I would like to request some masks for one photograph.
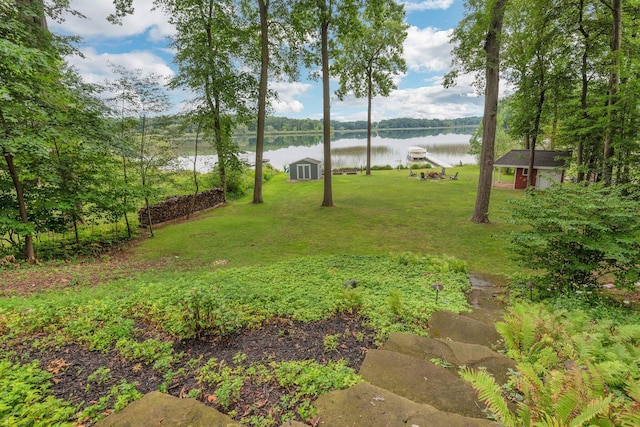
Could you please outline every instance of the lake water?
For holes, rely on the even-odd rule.
[[[406,166],[408,162],[406,156],[408,146],[423,147],[437,158],[453,165],[476,163],[476,157],[468,154],[470,137],[475,128],[463,128],[459,129],[417,129],[381,131],[373,134],[371,142],[371,165],[396,167],[401,164]],[[291,163],[307,157],[324,161],[322,134],[266,137],[264,156],[275,169],[283,170]],[[366,132],[348,133],[336,132],[331,143],[333,168],[357,168],[366,167]],[[217,157],[209,146],[199,148],[196,169],[202,172],[209,171],[217,161]],[[245,158],[251,162],[255,162],[255,137],[236,138],[239,148],[246,153]],[[181,153],[178,166],[186,169],[193,168],[193,148],[185,147],[185,152]]]

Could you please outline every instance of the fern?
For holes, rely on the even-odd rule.
[[[544,389],[544,383],[540,378],[532,365],[525,363],[518,363],[517,368],[522,374],[518,380],[518,388],[523,391],[526,399],[531,400],[536,396],[543,397],[542,393]]]
[[[631,342],[635,341],[635,345],[640,344],[640,324],[626,324],[628,325],[623,325],[618,328],[616,337],[616,341],[621,340],[627,342]]]
[[[536,427],[565,427],[560,420],[559,420],[548,414],[545,414],[543,419],[534,423],[533,426]]]
[[[601,374],[606,384],[612,387],[622,387],[630,374],[630,367],[619,360],[609,360],[596,364],[596,368]]]
[[[636,403],[640,404],[640,379],[632,379],[628,380],[627,385],[625,389],[629,397],[635,401]]]
[[[580,427],[591,421],[598,415],[604,412],[608,409],[612,402],[612,395],[608,395],[606,398],[595,400],[591,402],[569,423],[569,427]]]
[[[479,397],[488,407],[494,416],[507,426],[515,426],[522,425],[514,415],[510,411],[506,400],[502,395],[501,388],[490,374],[483,370],[474,371],[467,368],[460,372],[460,376],[465,380],[471,383],[473,387],[478,393]]]
[[[569,390],[560,396],[556,403],[555,407],[555,411],[556,417],[565,422],[566,422],[570,419],[573,412],[576,408],[579,400],[579,396],[577,390]]]

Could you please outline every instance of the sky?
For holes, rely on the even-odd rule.
[[[442,78],[451,67],[451,46],[448,39],[464,12],[463,0],[404,0],[409,27],[404,49],[408,70],[406,74],[398,77],[398,88],[387,97],[374,97],[372,111],[373,121],[402,117],[449,119],[482,115],[483,99],[471,85],[472,76],[461,76],[454,88],[445,89],[442,85]],[[71,7],[84,15],[85,19],[69,17],[62,23],[49,22],[49,27],[54,33],[79,35],[82,39],[80,46],[83,57],[69,57],[68,62],[75,67],[87,83],[102,83],[113,77],[109,64],[119,65],[131,70],[140,69],[144,72],[151,72],[171,78],[178,69],[172,62],[173,53],[168,46],[168,38],[174,30],[160,10],[153,10],[153,0],[134,0],[135,13],[125,18],[121,26],[108,23],[106,17],[114,11],[113,0],[71,0]],[[279,101],[274,104],[271,114],[284,117],[322,119],[322,95],[320,83],[309,80],[303,71],[299,82],[271,82],[269,87],[279,93]],[[347,98],[341,101],[334,96],[331,102],[332,120],[347,121],[366,120],[366,99]],[[182,112],[189,94],[178,90],[170,93],[173,104],[170,113]],[[332,94],[338,83],[332,80]]]

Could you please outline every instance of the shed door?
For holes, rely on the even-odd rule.
[[[311,165],[309,164],[298,164],[297,167],[297,179],[300,180],[310,180],[311,178]]]
[[[537,186],[538,189],[543,189],[551,187],[553,184],[560,183],[562,176],[562,172],[547,170],[543,171],[540,171]]]

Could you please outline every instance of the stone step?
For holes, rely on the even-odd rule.
[[[430,405],[418,403],[371,384],[364,382],[345,390],[333,391],[318,398],[313,404],[318,410],[320,422],[323,427],[344,427],[349,426],[368,427],[408,426],[423,427],[494,427],[499,425],[486,419],[472,418],[442,411]]]
[[[507,372],[516,368],[516,362],[501,354],[484,346],[476,344],[461,343],[456,341],[437,339],[399,332],[392,333],[382,347],[385,350],[401,353],[422,360],[429,361],[437,359],[452,367],[449,369],[455,373],[462,365],[473,369],[484,368],[495,377],[499,384],[505,384],[508,379]]]
[[[239,427],[243,425],[230,417],[193,399],[182,399],[155,391],[147,394],[138,400],[130,404],[123,410],[112,414],[96,423],[94,427],[154,427],[161,426],[184,427]]]
[[[506,279],[504,277],[492,275],[488,275],[470,274],[469,278],[471,285],[471,289],[467,296],[467,300],[473,309],[471,312],[462,313],[463,316],[472,318],[485,323],[492,324],[502,319],[503,312],[505,308],[505,302],[507,295]],[[502,285],[494,285],[494,283],[502,283]]]
[[[441,411],[458,414],[466,417],[479,418],[485,418],[484,404],[480,402],[474,389],[456,374],[443,367],[438,366],[431,362],[423,360],[401,353],[385,350],[369,350],[359,372],[365,381],[417,403],[430,405]]]
[[[488,323],[466,316],[461,315],[446,311],[437,311],[432,314],[428,322],[428,333],[430,337],[437,338],[465,343],[482,345],[490,348],[499,347],[501,337],[498,333],[493,323]]]

